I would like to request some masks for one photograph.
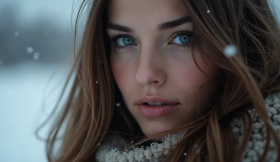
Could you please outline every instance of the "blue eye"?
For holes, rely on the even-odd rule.
[[[181,34],[177,36],[173,39],[173,43],[180,44],[189,44],[190,43],[192,39],[192,35],[188,34]]]
[[[173,44],[180,48],[186,49],[187,48],[192,46],[192,36],[193,36],[192,32],[188,31],[178,31],[177,33],[176,31],[176,36],[173,37],[173,40],[168,44]],[[129,36],[125,34],[119,34],[117,35],[112,37],[109,41],[112,43],[114,43],[114,48],[118,49],[119,50],[123,48],[126,48],[132,46],[137,45],[136,41],[130,36]]]
[[[122,46],[120,47],[132,45],[136,42],[131,38],[127,37],[121,37],[117,39],[117,42],[118,46]]]

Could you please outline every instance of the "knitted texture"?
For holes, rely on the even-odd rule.
[[[185,135],[186,131],[185,131],[175,135],[168,135],[162,143],[153,142],[149,147],[138,147],[133,149],[126,152],[122,152],[125,148],[125,144],[121,137],[115,136],[109,136],[104,139],[104,141],[97,151],[96,156],[96,161],[99,162],[162,162],[169,153],[173,148],[174,145]],[[252,133],[242,158],[242,162],[257,162],[262,155],[265,143],[266,132],[265,131],[264,123],[257,114],[253,124]],[[269,95],[265,100],[265,105],[272,125],[280,135],[280,93]],[[243,121],[239,118],[235,118],[231,123],[232,128],[239,142],[241,142],[243,135]],[[265,162],[271,162],[276,161],[277,157],[277,149],[275,145],[273,140],[271,138],[269,150],[266,157]],[[255,112],[254,108],[248,111],[252,117]],[[187,152],[183,155],[187,156]]]
[[[244,152],[242,162],[257,162],[263,153],[265,144],[266,142],[266,131],[264,123],[259,117],[257,114],[256,117],[254,121],[253,120],[253,125],[250,139]],[[278,94],[273,94],[269,96],[265,99],[265,104],[270,120],[270,122],[276,131],[280,134],[280,93],[276,93]],[[233,131],[238,139],[239,142],[241,143],[244,131],[243,128],[243,124],[241,119],[235,118],[232,122],[231,124],[233,129]],[[277,149],[275,145],[275,143],[272,138],[270,141],[270,147],[265,159],[265,162],[273,162],[277,160]],[[255,114],[255,109],[251,109],[250,111],[249,109],[249,114],[253,117],[254,112]]]
[[[122,151],[126,148],[115,146],[117,145],[121,146],[118,143],[123,143],[121,139],[115,136],[112,136],[107,138],[105,143],[99,148],[96,154],[96,161],[99,162],[159,162],[164,160],[164,159],[169,153],[174,145],[185,135],[186,131],[173,135],[168,135],[162,143],[159,143],[155,142],[151,143],[149,147],[143,148],[145,147],[137,147],[132,150],[126,151],[128,152],[124,152]],[[111,139],[116,138],[119,142],[114,141]]]

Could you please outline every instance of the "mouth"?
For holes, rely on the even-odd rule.
[[[171,105],[169,104],[153,105],[149,105],[149,103],[143,103],[145,104],[137,105],[138,107],[138,109],[141,114],[146,117],[153,118],[159,117],[166,116],[170,114],[179,107],[180,104],[175,104]]]
[[[169,114],[179,107],[180,104],[177,102],[166,99],[160,97],[154,96],[150,97],[148,96],[144,96],[138,100],[136,104],[140,113],[144,116],[147,117],[160,117],[165,116]]]
[[[145,102],[147,103],[142,103],[145,105],[152,106],[156,106],[167,105],[171,105],[167,103],[158,102],[152,103]]]
[[[141,104],[143,105],[138,105],[138,109],[141,114],[146,117],[152,118],[156,118],[169,115],[169,114],[178,108],[180,104],[172,105],[161,105],[155,106],[155,105],[153,106],[145,104]]]
[[[175,105],[179,103],[174,101],[173,101],[159,97],[154,96],[150,97],[146,96],[141,98],[137,101],[136,105],[145,105],[154,106],[169,105]]]

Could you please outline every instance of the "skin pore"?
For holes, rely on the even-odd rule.
[[[157,133],[189,123],[198,115],[199,108],[205,106],[214,93],[216,81],[212,81],[218,76],[218,68],[210,61],[206,57],[207,64],[202,58],[198,52],[194,51],[197,63],[208,76],[205,76],[196,65],[192,56],[192,46],[195,42],[192,41],[192,35],[193,25],[188,13],[181,0],[112,0],[109,9],[109,18],[107,31],[108,35],[111,39],[111,65],[114,78],[122,94],[126,106],[141,128],[143,133],[148,137]],[[145,96],[150,97],[154,95],[180,104],[177,109],[164,116],[158,117],[146,117],[141,114],[136,103],[140,98]]]

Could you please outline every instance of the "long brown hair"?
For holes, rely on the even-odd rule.
[[[263,161],[268,150],[270,138],[273,137],[280,156],[280,138],[270,123],[263,99],[273,93],[280,91],[280,52],[279,27],[267,0],[182,0],[192,19],[194,27],[194,35],[195,48],[201,51],[202,56],[212,60],[220,69],[220,77],[215,96],[212,101],[211,107],[201,108],[201,116],[191,123],[161,133],[142,141],[138,144],[160,135],[166,135],[188,130],[188,132],[175,147],[176,151],[172,151],[165,161],[202,161],[201,155],[197,154],[193,146],[206,151],[211,162],[234,161],[240,161],[251,134],[253,120],[249,116],[247,109],[253,106],[257,114],[264,122],[266,129],[266,143],[260,161]],[[53,162],[94,161],[95,152],[106,134],[110,131],[117,131],[126,134],[135,135],[141,131],[124,106],[115,108],[116,102],[122,100],[120,92],[113,79],[109,59],[110,47],[107,42],[106,26],[107,20],[107,8],[110,0],[95,0],[90,4],[88,0],[83,0],[76,20],[87,3],[91,5],[81,45],[75,59],[75,63],[69,76],[74,75],[75,79],[67,101],[49,134],[47,142],[47,150],[48,160]],[[236,116],[240,116],[245,123],[246,115],[249,119],[249,126],[243,128],[250,130],[245,132],[241,144],[237,144],[230,125],[231,119]],[[238,52],[234,57],[226,57],[223,53],[224,47],[230,44],[236,45]],[[61,146],[58,153],[54,154],[54,146],[64,123],[66,124]],[[188,156],[183,156],[184,152],[188,152]]]

